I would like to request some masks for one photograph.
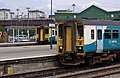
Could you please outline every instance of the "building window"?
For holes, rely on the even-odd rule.
[[[91,30],[91,39],[94,39],[94,30]]]
[[[6,19],[8,19],[8,13],[6,13]]]
[[[102,38],[102,30],[97,30],[98,40],[101,40]]]
[[[105,30],[104,34],[104,38],[107,39],[111,39],[111,30]]]
[[[119,35],[118,30],[113,30],[112,33],[112,35],[114,39],[119,38]]]

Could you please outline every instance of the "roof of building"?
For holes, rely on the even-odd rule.
[[[55,18],[56,20],[60,20],[65,19],[63,20],[68,19],[73,19],[74,15],[76,15],[76,18],[87,19],[96,20],[94,19],[99,20],[115,20],[120,21],[120,11],[119,10],[117,11],[108,11],[98,7],[94,5],[93,5],[89,7],[82,11],[83,12],[76,13],[70,12],[72,13],[66,12],[55,12]]]
[[[6,9],[2,8],[1,10],[0,8],[0,11],[10,11],[10,9]]]
[[[43,11],[37,10],[31,10],[28,12],[36,12],[45,13]]]
[[[73,11],[69,9],[67,10],[57,10],[57,12],[68,12],[66,13],[71,12]]]

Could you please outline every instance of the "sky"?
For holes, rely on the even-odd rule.
[[[76,5],[74,11],[75,12],[79,13],[80,12],[84,10],[92,5],[95,5],[107,11],[119,11],[120,9],[120,0],[52,0],[53,6],[53,15],[55,11],[56,13],[56,10],[71,9],[71,10],[73,9],[72,4],[75,4]],[[12,9],[10,10],[16,13],[16,9],[18,9],[19,7],[20,11],[20,12],[24,12],[24,14],[28,14],[27,13],[26,7],[29,7],[31,11],[32,10],[39,10],[45,12],[46,15],[48,16],[51,12],[51,0],[0,0],[0,10],[1,8]]]

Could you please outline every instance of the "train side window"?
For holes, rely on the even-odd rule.
[[[118,30],[113,30],[112,33],[112,35],[114,39],[119,38],[119,35]]]
[[[111,30],[105,30],[104,34],[104,38],[107,39],[111,39]]]
[[[91,30],[91,38],[93,41],[94,37],[94,30]]]
[[[41,33],[40,32],[40,28],[37,28],[37,34]]]

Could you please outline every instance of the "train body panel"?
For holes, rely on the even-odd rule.
[[[84,36],[84,45],[85,43],[84,47],[84,51],[85,53],[90,52],[100,52],[114,50],[119,50],[120,48],[120,43],[119,45],[120,41],[120,38],[119,39],[118,37],[120,37],[120,35],[120,34],[117,33],[120,33],[120,27],[120,26],[89,26],[86,25],[84,30],[85,32],[83,33],[87,35]],[[94,39],[90,38],[93,37],[92,34],[93,36],[92,31],[94,29]],[[105,35],[106,36],[110,36],[111,37],[106,39]],[[92,27],[96,27],[94,28]],[[91,32],[91,36],[90,34]],[[117,38],[116,37],[117,35]],[[114,37],[116,38],[113,38]]]
[[[96,26],[92,26],[86,25],[84,27],[84,35],[85,33],[84,38],[84,51],[85,53],[90,52],[96,52],[96,47],[97,49],[96,44]],[[90,34],[92,35],[89,35]]]
[[[107,26],[106,30],[104,32],[105,36],[104,34],[104,41],[103,39],[104,45],[103,44],[104,48],[103,50],[106,51],[115,50],[119,50],[120,48],[120,26]]]

